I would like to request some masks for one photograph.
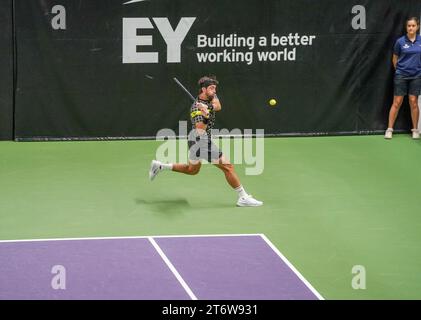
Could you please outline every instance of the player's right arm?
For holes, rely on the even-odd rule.
[[[201,111],[203,117],[207,118],[209,117],[209,113],[208,106],[204,104],[200,103],[197,103],[196,105],[199,111]]]
[[[221,111],[222,107],[220,101],[217,96],[216,94],[211,102],[213,106],[213,110],[216,111]]]
[[[201,135],[202,134],[206,133],[206,130],[207,126],[205,123],[206,118],[203,114],[203,112],[200,107],[199,104],[195,104],[192,106],[191,113],[191,119],[197,134]]]

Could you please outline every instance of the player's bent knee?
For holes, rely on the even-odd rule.
[[[200,170],[200,166],[190,166],[188,169],[188,173],[191,175],[196,175],[198,174]]]
[[[197,175],[199,173],[200,169],[194,169],[191,173],[191,175]]]

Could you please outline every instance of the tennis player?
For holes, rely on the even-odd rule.
[[[211,131],[215,122],[215,113],[221,110],[221,104],[216,94],[218,83],[215,77],[210,77],[204,76],[199,81],[199,94],[190,109],[190,115],[192,126],[193,127],[189,135],[189,164],[183,164],[178,163],[170,164],[166,164],[159,161],[153,160],[152,161],[149,173],[149,177],[151,181],[162,171],[167,170],[173,171],[190,175],[195,175],[200,172],[201,164],[201,160],[206,160],[222,170],[228,183],[238,194],[237,206],[244,207],[253,207],[260,206],[264,203],[255,199],[251,195],[247,194],[238,177],[232,164],[224,156],[217,146],[211,141]]]

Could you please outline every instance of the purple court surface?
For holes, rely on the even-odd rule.
[[[272,244],[264,235],[212,235],[208,236],[173,236],[68,239],[0,241],[0,299],[122,299],[157,300],[244,300],[323,299],[319,294]]]

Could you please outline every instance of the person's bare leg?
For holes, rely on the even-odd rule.
[[[190,175],[195,175],[199,172],[201,167],[201,163],[200,162],[194,163],[190,162],[187,164],[181,164],[177,163],[172,165],[172,171],[178,172]]]
[[[225,177],[228,183],[238,194],[239,198],[237,202],[237,206],[246,207],[251,207],[260,206],[264,203],[255,199],[251,196],[247,194],[239,179],[238,175],[235,171],[234,167],[223,155],[217,162],[213,163],[214,165],[224,172]]]
[[[419,112],[418,101],[418,96],[409,95],[409,102],[411,110],[412,125],[412,129],[418,129]]]
[[[390,110],[389,115],[388,128],[393,128],[400,108],[402,104],[404,96],[394,96],[393,102],[391,107]]]
[[[195,175],[199,172],[201,167],[201,163],[199,162],[190,162],[187,164],[181,164],[163,163],[159,161],[155,160],[152,160],[151,165],[149,172],[149,178],[151,181],[155,179],[159,172],[166,170],[168,170],[182,173],[190,175]]]
[[[231,187],[235,189],[241,186],[241,183],[236,173],[233,165],[227,160],[222,156],[217,163],[214,163],[215,166],[222,170],[228,183]]]

